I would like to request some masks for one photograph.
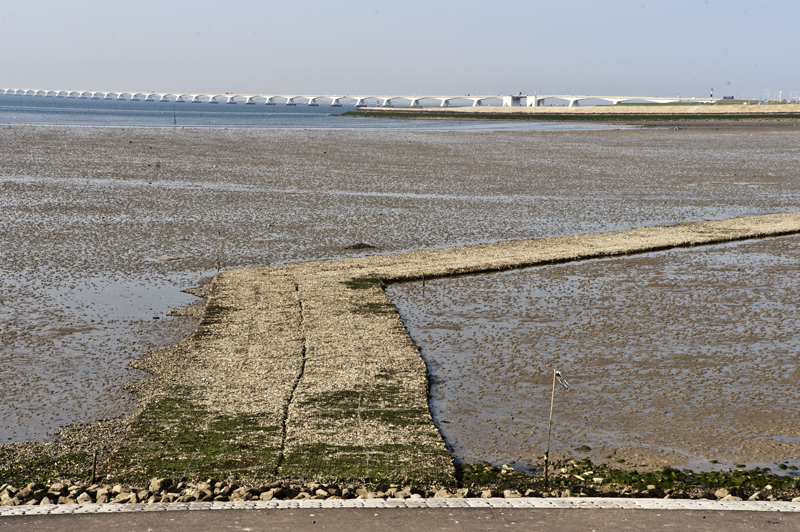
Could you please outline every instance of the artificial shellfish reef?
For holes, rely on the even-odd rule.
[[[353,258],[225,270],[199,293],[207,299],[200,326],[187,340],[176,346],[153,351],[136,365],[155,376],[134,386],[146,402],[143,410],[134,421],[127,441],[104,467],[104,473],[144,479],[160,476],[217,476],[234,474],[241,478],[367,478],[390,482],[455,485],[455,467],[428,409],[427,369],[394,307],[383,292],[383,283],[516,269],[530,266],[799,233],[800,213],[785,213],[591,234]]]

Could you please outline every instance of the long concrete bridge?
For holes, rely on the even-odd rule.
[[[355,107],[362,107],[374,102],[377,107],[391,107],[401,102],[410,107],[419,107],[431,101],[438,102],[439,106],[450,106],[453,101],[470,102],[472,106],[480,106],[491,100],[499,100],[503,106],[543,106],[546,100],[557,100],[562,101],[573,107],[587,100],[600,100],[614,104],[626,102],[671,103],[685,102],[712,103],[717,99],[709,98],[683,98],[677,97],[577,95],[564,94],[506,95],[458,95],[348,94],[331,94],[260,93],[256,94],[236,93],[221,93],[114,91],[101,91],[52,89],[0,88],[0,94],[30,96],[65,98],[169,102],[180,103],[204,103],[217,104],[223,101],[227,104],[235,104],[242,102],[247,105],[259,104],[274,105],[279,102],[292,107],[299,103],[309,106],[318,106],[320,101],[328,101],[332,107],[341,107],[343,101],[355,101]]]

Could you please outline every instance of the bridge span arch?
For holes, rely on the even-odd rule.
[[[572,107],[578,106],[586,100],[599,100],[614,104],[638,101],[656,103],[692,102],[697,103],[713,103],[718,99],[708,98],[695,98],[576,94],[540,94],[511,96],[487,94],[446,95],[426,94],[421,95],[361,93],[349,94],[339,94],[257,93],[231,93],[178,91],[174,92],[160,91],[103,91],[23,88],[0,88],[0,94],[25,96],[117,100],[138,100],[181,103],[185,102],[218,104],[224,99],[226,104],[235,104],[242,101],[247,105],[253,105],[263,100],[265,105],[275,105],[280,102],[288,106],[303,104],[316,107],[322,101],[327,101],[333,107],[340,107],[345,100],[355,102],[355,107],[363,107],[373,102],[379,107],[392,107],[402,101],[409,107],[423,107],[432,102],[441,107],[447,107],[457,102],[470,102],[472,106],[481,106],[490,100],[511,101],[510,105],[522,104],[522,99],[526,100],[524,105],[537,107],[545,105],[546,100],[558,100]]]

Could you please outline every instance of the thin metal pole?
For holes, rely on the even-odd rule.
[[[94,450],[92,465],[91,484],[94,485],[96,480],[96,476],[97,454],[97,450]]]
[[[551,432],[552,422],[553,409],[554,405],[554,397],[556,378],[556,370],[553,370],[553,380],[551,396],[550,417],[549,415],[548,429],[547,448],[544,456],[545,468],[544,473],[545,485],[545,489],[548,489],[549,449]]]

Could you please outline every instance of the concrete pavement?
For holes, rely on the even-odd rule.
[[[253,532],[271,530],[390,530],[394,531],[429,530],[489,531],[506,529],[564,531],[617,531],[665,528],[684,530],[713,531],[748,529],[800,530],[800,503],[773,501],[722,501],[666,499],[614,499],[592,498],[548,499],[521,498],[517,499],[406,499],[270,501],[152,504],[98,504],[0,507],[0,530],[79,532],[143,530],[180,532],[203,530],[237,530]]]

